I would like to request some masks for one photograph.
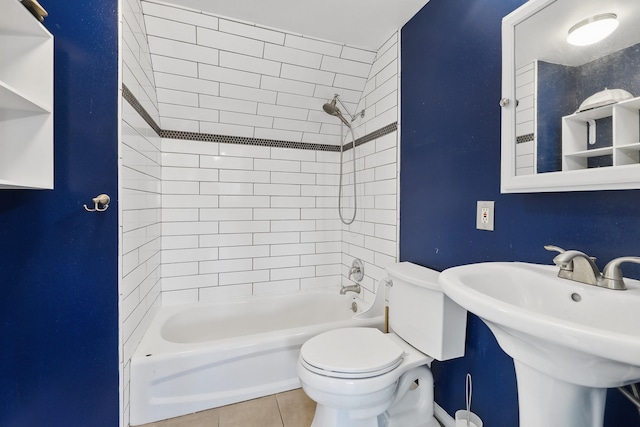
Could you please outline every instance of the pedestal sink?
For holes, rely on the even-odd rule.
[[[494,262],[473,264],[450,268],[441,273],[439,280],[446,294],[454,301],[483,320],[493,333],[502,349],[514,359],[517,379],[520,417],[520,427],[599,427],[603,425],[606,389],[640,382],[640,281],[624,279],[628,290],[612,290],[584,284],[557,277],[558,267],[523,263]]]

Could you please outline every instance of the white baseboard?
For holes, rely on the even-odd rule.
[[[443,427],[455,427],[455,419],[452,417],[442,408],[436,403],[434,403],[434,415],[437,420],[441,423]]]

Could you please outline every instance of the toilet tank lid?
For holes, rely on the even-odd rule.
[[[391,279],[395,277],[402,280],[416,285],[435,290],[441,290],[439,283],[438,285],[439,272],[410,262],[405,261],[386,266],[386,270]]]

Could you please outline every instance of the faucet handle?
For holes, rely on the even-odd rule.
[[[553,258],[554,264],[560,268],[558,273],[558,277],[565,278],[571,278],[573,270],[573,262],[569,261],[568,263],[561,263],[558,258],[567,251],[555,245],[545,245],[544,249],[548,251],[554,251],[560,254]]]
[[[628,257],[620,257],[613,260],[608,263],[604,268],[602,276],[604,281],[606,281],[606,287],[611,289],[622,290],[626,289],[626,285],[624,283],[623,277],[620,265],[626,262],[636,263],[640,264],[640,257],[626,256]]]
[[[361,282],[364,276],[364,265],[362,261],[358,258],[354,258],[352,264],[351,268],[349,270],[348,274],[348,278],[350,281],[353,274],[353,280],[358,283]]]
[[[577,251],[568,251],[560,247],[553,245],[545,245],[544,248],[545,249],[549,251],[555,251],[559,253],[559,254],[563,254],[566,252],[578,252],[588,258],[595,263],[597,261],[597,257],[589,256],[581,252]],[[554,258],[554,263],[558,265],[558,263],[556,259],[558,257]],[[567,267],[565,268],[570,268],[571,263],[565,266]]]
[[[555,251],[561,253],[567,252],[565,250],[557,246],[553,245],[546,245],[545,244],[544,249],[550,251]]]

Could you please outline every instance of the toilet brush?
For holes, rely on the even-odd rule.
[[[460,410],[456,411],[455,416],[456,427],[482,427],[483,423],[479,416],[471,412],[472,386],[472,382],[471,375],[468,373],[466,377],[465,386],[465,392],[466,410]]]
[[[466,410],[467,412],[467,427],[471,426],[470,425],[470,415],[469,417],[471,405],[472,391],[472,385],[471,374],[467,373],[465,385]]]

